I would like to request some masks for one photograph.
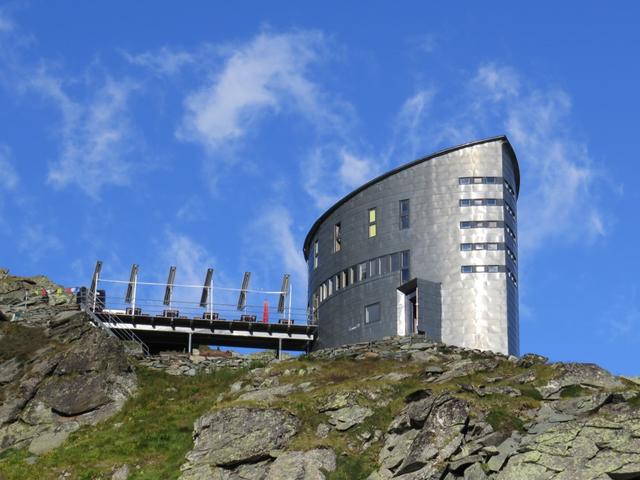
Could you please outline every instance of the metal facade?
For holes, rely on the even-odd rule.
[[[318,305],[314,296],[327,281],[359,263],[396,252],[410,251],[410,279],[416,279],[418,320],[417,329],[432,338],[449,344],[518,355],[519,347],[517,265],[512,256],[517,257],[517,195],[519,176],[517,161],[506,137],[496,137],[447,150],[400,168],[373,181],[349,195],[335,205],[314,224],[304,244],[309,272],[309,308],[314,309],[318,324],[318,336],[315,349],[377,339],[385,336],[411,333],[403,316],[406,299],[398,288],[407,281],[399,270],[377,275],[336,290]],[[461,243],[499,243],[506,249],[461,251]],[[381,321],[365,324],[365,306],[380,303]],[[503,199],[495,206],[460,206],[460,199],[487,199]],[[400,200],[410,200],[410,228],[401,229]],[[461,221],[499,221],[496,228],[461,228]],[[462,177],[499,177],[500,183],[459,184]],[[500,266],[500,272],[462,273],[462,266]],[[376,236],[369,238],[369,211],[376,208]],[[340,250],[335,252],[335,226],[340,223]],[[314,244],[318,241],[317,267],[314,266]]]

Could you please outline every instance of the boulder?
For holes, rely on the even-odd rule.
[[[235,407],[215,411],[199,418],[194,424],[194,447],[187,455],[188,463],[185,470],[202,466],[221,467],[230,468],[241,464],[258,462],[272,457],[270,452],[284,448],[299,429],[299,421],[295,416],[278,409],[264,409]]]
[[[358,405],[354,405],[346,407],[333,411],[327,412],[328,419],[328,423],[333,426],[339,431],[345,431],[362,422],[369,416],[373,415],[373,411],[369,408]]]
[[[267,474],[264,480],[325,480],[324,473],[333,472],[336,468],[336,456],[332,449],[316,449],[305,452],[296,451],[288,452],[278,456],[271,465]]]

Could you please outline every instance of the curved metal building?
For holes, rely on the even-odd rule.
[[[428,338],[450,344],[517,355],[519,350],[517,243],[517,203],[520,175],[516,156],[507,138],[500,136],[453,147],[409,163],[380,176],[352,192],[332,206],[314,223],[305,240],[304,253],[308,266],[308,302],[312,317],[318,325],[318,337],[315,349],[378,339],[386,336],[424,333]]]

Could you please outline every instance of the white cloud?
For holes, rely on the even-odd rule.
[[[319,61],[322,55],[325,40],[321,33],[314,32],[300,32],[284,34],[261,33],[249,43],[231,50],[223,68],[208,83],[196,91],[189,93],[184,102],[185,114],[177,134],[180,139],[197,143],[212,152],[224,145],[236,143],[252,131],[263,116],[284,111],[293,111],[319,124],[335,123],[341,121],[327,105],[319,88],[308,73],[310,66]]]
[[[6,33],[10,32],[14,29],[14,25],[12,20],[10,19],[6,13],[1,10],[0,11],[0,33]]]
[[[303,183],[305,191],[311,196],[317,208],[324,209],[355,188],[374,178],[383,169],[383,162],[355,154],[345,147],[338,148],[331,145],[314,148],[303,163],[302,167],[304,179]]]
[[[518,74],[512,68],[501,66],[497,66],[494,64],[489,64],[480,67],[474,80],[479,86],[490,92],[494,101],[501,100],[506,97],[513,97],[518,96],[520,89],[520,82]]]
[[[166,265],[166,271],[172,265],[177,266],[176,283],[195,285],[199,285],[203,282],[207,268],[214,267],[215,260],[202,245],[197,242],[187,235],[183,234],[178,234],[167,231],[165,232],[166,240],[161,243],[161,259]]]
[[[97,198],[104,187],[110,185],[124,186],[128,184],[134,167],[129,158],[130,154],[138,148],[138,138],[130,121],[128,107],[129,98],[135,87],[132,83],[124,81],[120,82],[107,77],[96,87],[91,83],[87,88],[92,91],[90,98],[85,101],[75,100],[65,90],[65,85],[63,81],[48,74],[45,69],[40,69],[31,79],[27,86],[54,102],[61,112],[62,118],[61,127],[57,133],[60,137],[61,149],[60,158],[50,163],[48,182],[56,188],[63,188],[73,184],[90,196]]]
[[[173,75],[177,73],[186,66],[192,65],[198,60],[198,56],[188,51],[174,49],[167,47],[163,47],[158,50],[151,52],[145,52],[138,54],[132,54],[125,52],[123,54],[126,60],[132,64],[148,69],[159,75]]]
[[[292,230],[294,224],[291,214],[288,209],[280,205],[275,205],[265,209],[259,214],[251,227],[252,231],[261,233],[260,249],[262,253],[262,259],[269,258],[272,254],[292,276],[292,280],[306,289],[307,267],[302,254],[300,239],[296,239]]]
[[[424,146],[426,142],[426,129],[430,107],[436,92],[432,89],[420,89],[413,95],[404,102],[394,121],[393,136],[387,157],[400,157],[404,160],[399,163],[403,163],[414,159],[424,153]]]
[[[32,222],[24,225],[20,232],[18,239],[18,248],[34,262],[38,261],[43,258],[47,257],[62,249],[62,243],[58,237],[50,231],[46,230],[44,225]]]
[[[521,249],[534,250],[551,240],[570,241],[598,238],[606,233],[606,226],[598,204],[597,191],[603,179],[588,151],[585,142],[576,135],[572,129],[571,100],[567,92],[554,88],[544,89],[521,77],[515,69],[494,64],[481,65],[475,73],[463,82],[463,88],[458,94],[451,94],[445,99],[435,97],[432,89],[430,97],[420,90],[406,101],[396,119],[397,137],[391,145],[407,145],[419,155],[475,139],[506,133],[516,150],[522,173],[522,186],[519,201],[519,244]],[[436,118],[427,107],[437,101],[439,114]]]
[[[19,178],[11,161],[11,153],[10,148],[4,145],[0,145],[0,190],[14,190],[18,184]]]

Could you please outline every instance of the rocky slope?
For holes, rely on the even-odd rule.
[[[0,322],[0,451],[13,447],[25,447],[35,454],[42,454],[58,446],[74,431],[86,424],[94,424],[118,411],[136,388],[136,376],[124,353],[122,344],[90,325],[74,303],[74,297],[44,277],[23,278],[10,276],[3,270],[0,274],[0,314],[5,321]],[[43,300],[41,289],[49,290],[47,301]]]
[[[0,377],[2,397],[0,437],[5,454],[0,453],[0,479],[29,478],[179,478],[183,480],[368,479],[506,480],[535,479],[573,480],[640,479],[640,386],[636,380],[616,377],[593,364],[551,363],[536,354],[517,358],[447,346],[414,338],[397,338],[317,352],[307,356],[277,361],[267,357],[165,355],[147,359],[126,358],[121,345],[92,328],[70,304],[54,306],[35,303],[14,316],[22,299],[14,284],[28,280],[5,277],[0,280],[0,310],[14,322],[1,322]],[[91,425],[103,418],[99,425],[84,427],[47,455],[39,445],[44,437],[47,449],[61,443],[69,432],[82,424]],[[135,377],[129,362],[136,364],[139,388],[115,417],[109,418],[134,391]]]

